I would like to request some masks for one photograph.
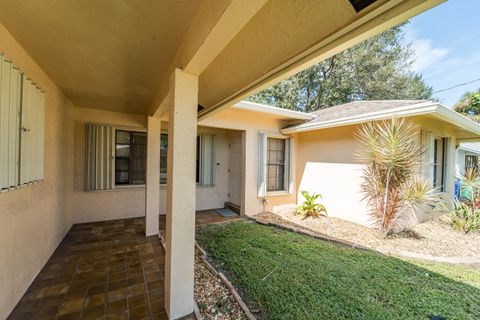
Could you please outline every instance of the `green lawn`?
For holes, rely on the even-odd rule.
[[[227,224],[203,226],[197,233],[197,240],[207,251],[214,264],[223,271],[240,291],[252,311],[256,311],[259,318],[268,319],[428,319],[433,315],[439,315],[447,319],[480,319],[480,271],[472,268],[443,264],[408,262],[370,252],[357,250],[271,227],[262,226],[251,222],[240,221]]]

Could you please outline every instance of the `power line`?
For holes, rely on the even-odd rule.
[[[480,78],[478,78],[471,81],[459,84],[449,87],[445,89],[440,90],[433,92],[433,94],[443,92],[459,87],[467,85],[475,82],[480,81]]]

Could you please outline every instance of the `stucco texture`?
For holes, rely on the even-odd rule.
[[[0,50],[29,77],[46,91],[44,181],[0,194],[0,274],[0,319],[6,318],[69,229],[73,222],[73,111],[74,107],[59,89],[2,25],[0,25]]]

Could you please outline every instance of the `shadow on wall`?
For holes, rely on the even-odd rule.
[[[371,227],[372,222],[368,212],[366,201],[362,200],[363,196],[360,188],[362,181],[362,171],[365,166],[361,164],[343,163],[311,162],[306,162],[299,184],[298,193],[298,201],[300,204],[303,200],[300,192],[304,190],[321,194],[322,198],[321,202],[327,208],[328,216],[340,218]]]

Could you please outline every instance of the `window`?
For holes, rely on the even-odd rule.
[[[445,190],[445,184],[446,162],[446,151],[447,139],[440,137],[435,137],[433,143],[433,187],[439,191],[444,192]]]
[[[7,61],[4,56],[0,54],[0,190],[12,189],[21,185],[43,180],[44,176],[44,130],[45,108],[45,93],[22,72],[18,68],[14,67],[11,61]]]
[[[119,130],[116,131],[115,156],[115,185],[132,185],[145,184],[146,168],[146,133],[142,132],[134,132]]]
[[[477,170],[478,168],[478,156],[472,155],[465,155],[465,171],[467,171],[469,169],[473,169]]]
[[[267,143],[267,192],[276,191],[280,191],[285,190],[285,157],[286,159],[285,151],[286,139],[268,138]]]
[[[86,124],[86,168],[85,187],[86,191],[113,189],[117,186],[128,185],[143,185],[146,181],[146,170],[147,136],[145,132],[132,131],[117,129],[113,126],[97,124]],[[202,186],[213,186],[215,179],[215,136],[210,134],[202,134],[197,137],[197,155],[196,168],[197,173],[196,182]],[[161,134],[160,141],[160,184],[167,184],[167,166],[168,134]]]
[[[166,184],[167,180],[167,168],[168,148],[167,150],[168,144],[168,135],[166,134],[161,134],[160,145],[160,184]]]
[[[196,143],[196,183],[200,186],[215,186],[215,136],[211,134],[201,134],[197,136]],[[162,134],[161,143],[160,165],[161,184],[167,184],[167,160],[168,138],[168,134]]]
[[[260,134],[259,169],[258,197],[263,197],[269,194],[280,194],[292,192],[292,158],[293,154],[292,152],[293,139],[284,136],[274,135]]]

